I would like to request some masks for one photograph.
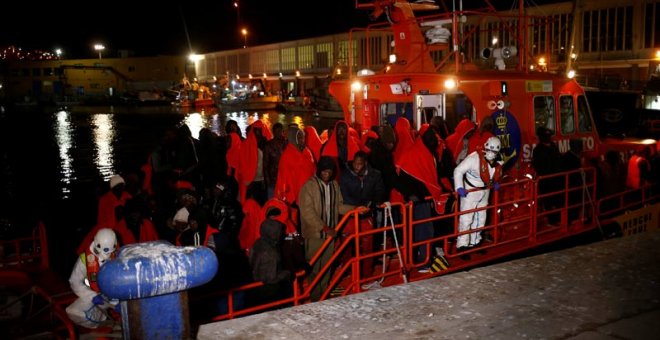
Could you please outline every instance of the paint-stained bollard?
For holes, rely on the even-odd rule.
[[[205,247],[177,247],[163,241],[127,245],[121,248],[117,258],[102,266],[98,275],[98,282],[101,292],[110,298],[121,300],[122,330],[124,339],[186,339],[190,337],[190,331],[187,290],[208,282],[214,277],[218,267],[218,261],[213,251]]]

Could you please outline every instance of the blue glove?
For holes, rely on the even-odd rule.
[[[500,188],[500,184],[498,182],[494,182],[496,183],[493,183],[493,187],[494,191],[498,191]]]
[[[105,303],[105,300],[101,293],[95,296],[92,301],[94,305],[101,305]]]
[[[467,190],[465,188],[461,187],[459,187],[456,191],[460,197],[466,197],[467,195]]]

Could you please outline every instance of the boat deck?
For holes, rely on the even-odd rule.
[[[235,339],[262,338],[277,339],[408,339],[412,338],[445,339],[651,339],[660,334],[660,268],[660,231],[651,231],[488,266],[403,285],[384,288],[348,296],[201,326],[197,335],[198,339],[230,338]]]

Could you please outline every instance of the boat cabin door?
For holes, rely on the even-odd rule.
[[[413,111],[415,112],[414,125],[415,129],[419,131],[422,125],[429,123],[434,116],[439,116],[445,119],[446,98],[444,93],[436,94],[420,93],[415,95]]]

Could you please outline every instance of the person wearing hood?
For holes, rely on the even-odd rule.
[[[303,185],[308,179],[314,175],[316,168],[314,157],[311,151],[305,144],[305,132],[297,127],[289,127],[287,135],[288,137],[288,142],[284,151],[280,159],[275,187],[275,197],[283,200],[295,207],[299,206],[299,193]]]
[[[291,272],[283,267],[280,249],[281,242],[283,238],[285,226],[283,223],[273,218],[268,218],[260,224],[260,236],[253,245],[250,251],[249,261],[252,269],[252,273],[254,281],[261,281],[264,285],[256,289],[256,303],[262,304],[271,301],[282,299],[291,296],[292,290],[292,280],[293,276]]]

